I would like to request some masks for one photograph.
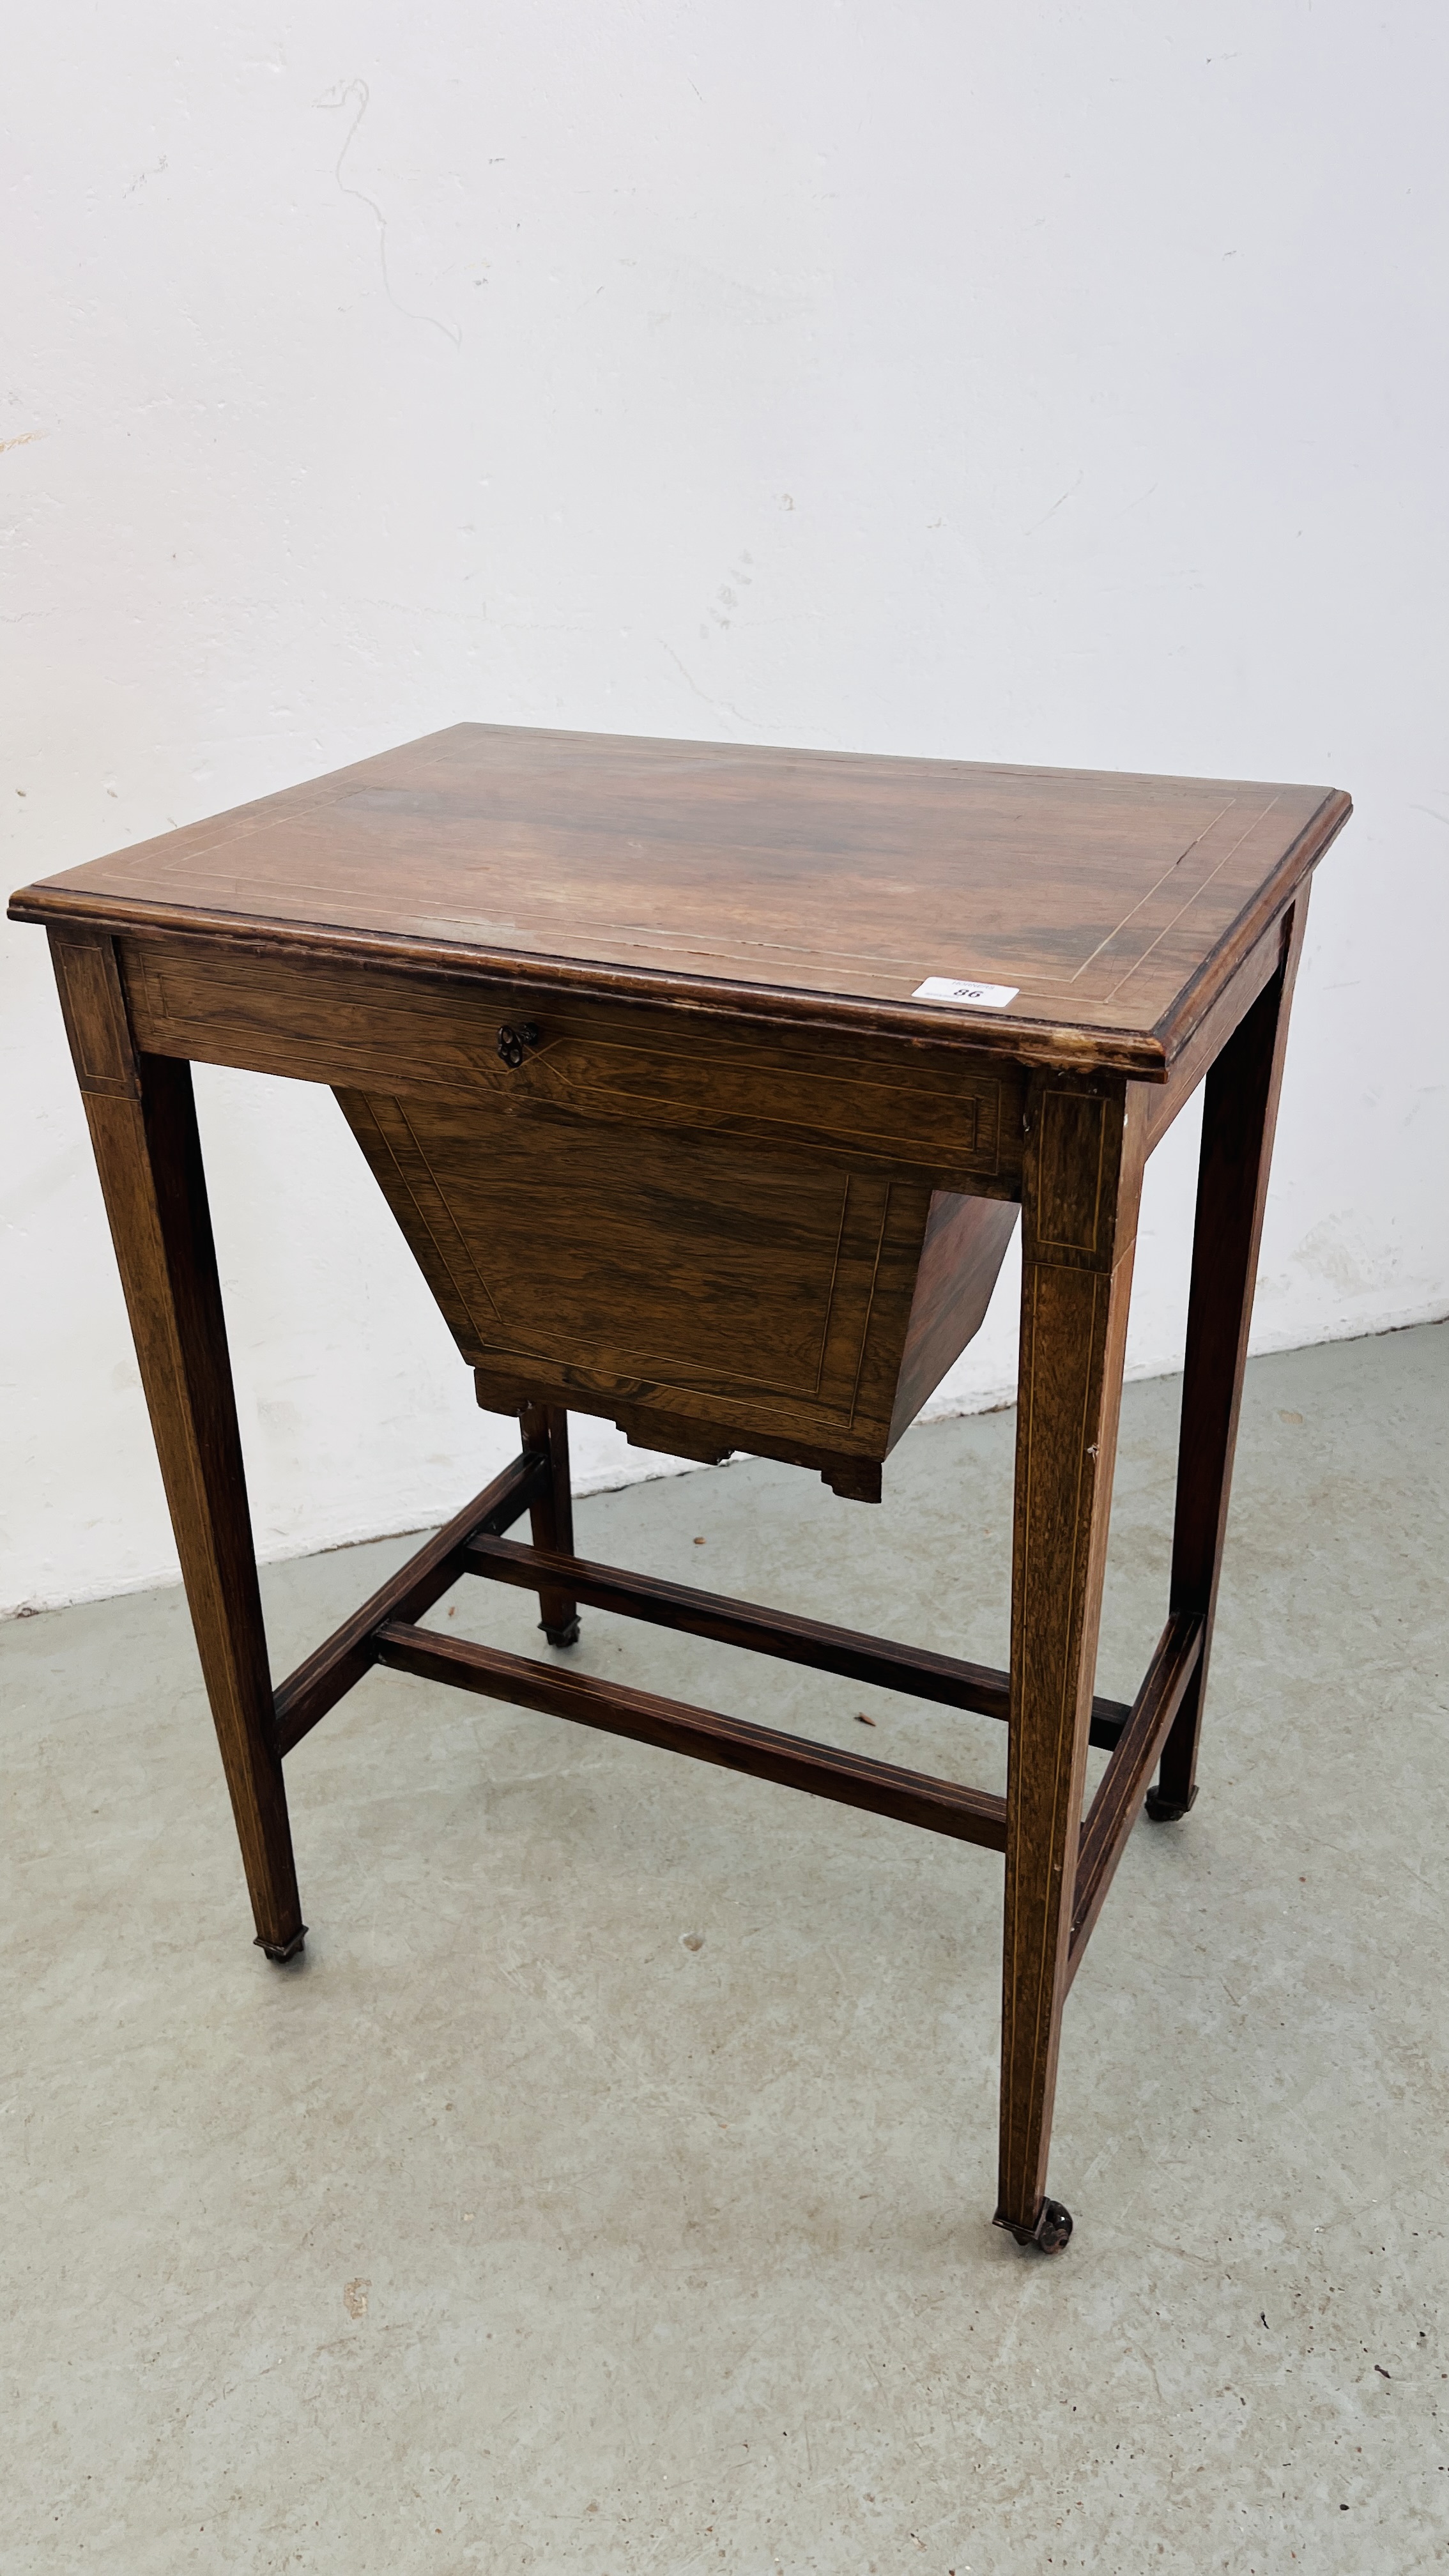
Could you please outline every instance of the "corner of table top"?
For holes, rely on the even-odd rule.
[[[1265,936],[1279,923],[1352,814],[1353,801],[1347,790],[1324,788],[1320,802],[1272,872],[1197,972],[1155,1024],[1153,1034],[1162,1049],[1165,1079],[1169,1081],[1205,1021]]]
[[[52,916],[42,899],[44,892],[43,882],[29,884],[17,889],[10,896],[6,911],[7,919],[20,923],[46,923]]]

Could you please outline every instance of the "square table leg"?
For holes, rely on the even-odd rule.
[[[300,1950],[304,1940],[236,1411],[189,1062],[140,1054],[134,1045],[113,943],[100,933],[55,932],[52,947],[62,1005],[84,1102],[255,1917],[257,1944],[279,1962]]]
[[[1262,1229],[1293,987],[1304,934],[1308,895],[1305,882],[1285,930],[1282,964],[1218,1055],[1206,1079],[1185,1362],[1171,1582],[1171,1608],[1203,1617],[1206,1623],[1199,1663],[1163,1750],[1158,1782],[1147,1798],[1147,1815],[1155,1822],[1173,1822],[1185,1815],[1196,1796],[1195,1770]]]
[[[1067,1986],[1073,1899],[1146,1122],[1142,1086],[1047,1073],[1034,1079],[1028,1105],[1023,1191],[1023,1281],[1014,1532],[1005,1898],[1000,2156],[996,2223],[1050,2251],[1067,2240],[1071,2217],[1044,2196],[1062,2009]]]
[[[568,1555],[574,1554],[573,1524],[567,1410],[557,1407],[526,1403],[519,1409],[524,1452],[545,1454],[549,1464],[548,1484],[529,1512],[534,1547]],[[580,1632],[577,1602],[562,1591],[546,1586],[539,1591],[540,1626],[550,1644],[560,1649],[577,1644]]]

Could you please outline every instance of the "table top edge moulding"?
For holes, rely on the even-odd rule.
[[[13,919],[149,937],[173,933],[280,954],[363,960],[546,996],[582,990],[692,1013],[914,1040],[1161,1082],[1246,957],[1329,846],[1352,808],[1332,790],[461,725],[19,889],[9,907]],[[1016,990],[1004,1008],[918,1001],[915,986],[936,975]]]

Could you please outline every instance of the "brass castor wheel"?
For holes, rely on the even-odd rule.
[[[1073,2232],[1073,2221],[1070,2213],[1061,2203],[1049,2198],[1044,2199],[1035,2229],[1021,2234],[1017,2240],[1024,2244],[1034,2244],[1042,2253],[1053,2254],[1065,2248]]]
[[[302,1953],[308,1927],[304,1925],[287,1943],[278,1945],[267,1944],[258,1935],[253,1944],[262,1948],[267,1959],[275,1964],[284,1964]]]
[[[999,2216],[995,2223],[1007,2228],[1021,2248],[1033,2247],[1045,2254],[1053,2254],[1065,2248],[1073,2232],[1073,2222],[1070,2212],[1059,2202],[1046,2197],[1042,2203],[1034,2227],[1017,2226]]]
[[[578,1644],[580,1635],[580,1622],[576,1617],[565,1626],[553,1627],[541,1621],[540,1626],[549,1644],[556,1648],[568,1648]]]
[[[1184,1803],[1163,1799],[1155,1789],[1148,1791],[1145,1802],[1145,1811],[1150,1821],[1158,1823],[1175,1822],[1181,1820],[1190,1810],[1196,1799],[1198,1791],[1195,1784]]]

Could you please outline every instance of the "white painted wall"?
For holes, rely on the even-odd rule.
[[[1445,12],[1424,0],[1373,13],[1352,0],[1105,0],[1093,9],[972,1],[431,0],[274,6],[52,3],[6,34],[8,304],[0,392],[7,883],[53,870],[462,718],[1347,784],[1359,813],[1323,871],[1300,989],[1256,1320],[1260,1348],[1375,1330],[1449,1308],[1444,982],[1449,756],[1445,746]],[[504,1451],[327,1095],[207,1072],[199,1080],[261,1551],[269,1556],[426,1521],[451,1509]],[[41,934],[11,929],[5,956],[3,1602],[54,1602],[167,1576],[175,1560]],[[1179,1351],[1194,1139],[1180,1132],[1152,1168],[1131,1352],[1139,1372],[1171,1368]],[[949,1395],[975,1405],[1011,1383],[1011,1281]],[[639,1470],[612,1432],[579,1424],[586,1479]]]

